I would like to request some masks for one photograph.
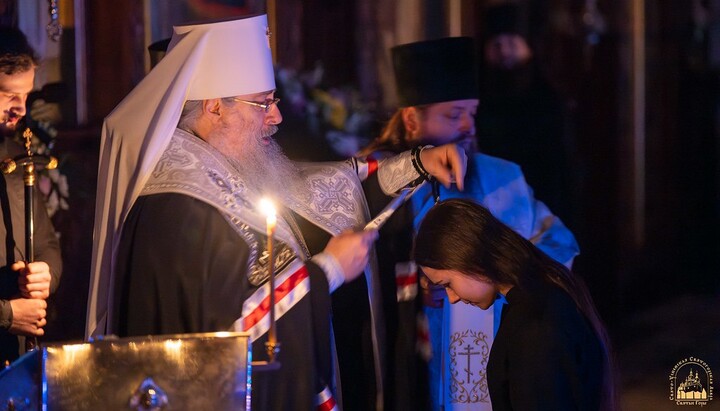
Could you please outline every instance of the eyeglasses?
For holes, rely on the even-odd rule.
[[[261,108],[265,113],[268,113],[273,105],[276,105],[280,100],[280,98],[267,99],[263,103],[259,103],[254,101],[248,101],[233,97],[232,100],[250,105]]]

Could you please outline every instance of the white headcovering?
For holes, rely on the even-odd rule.
[[[171,138],[178,123],[185,101],[218,98],[257,93],[274,90],[275,85],[266,14],[244,18],[203,24],[176,26],[167,54],[159,63],[106,118],[103,127],[99,162],[92,263],[86,327],[86,337],[111,333],[111,314],[114,259],[119,241],[122,224]]]

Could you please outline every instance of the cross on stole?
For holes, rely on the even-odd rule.
[[[467,356],[467,367],[465,370],[467,373],[467,380],[465,380],[469,383],[470,382],[471,374],[471,369],[470,365],[471,357],[474,355],[478,355],[481,353],[479,352],[471,352],[472,348],[469,344],[465,347],[465,352],[458,352],[458,355],[462,355]]]

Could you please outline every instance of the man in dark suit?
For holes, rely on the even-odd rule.
[[[0,236],[5,247],[0,246],[0,361],[4,363],[14,361],[25,349],[25,337],[35,337],[43,335],[43,328],[47,323],[46,317],[47,297],[57,288],[62,268],[59,243],[43,201],[39,200],[34,203],[34,262],[26,263],[28,256],[24,249],[25,237],[24,187],[22,173],[5,174],[0,180],[0,215],[2,219],[0,226]],[[37,60],[23,33],[14,28],[0,28],[0,134],[2,138],[0,145],[0,159],[12,158],[23,153],[23,149],[11,139],[19,122],[25,116],[27,95],[32,91]],[[38,190],[36,198],[41,199]]]

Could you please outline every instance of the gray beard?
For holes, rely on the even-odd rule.
[[[293,162],[289,160],[275,140],[270,138],[268,144],[257,142],[246,145],[241,152],[228,156],[230,162],[250,189],[257,192],[261,195],[265,195],[279,199],[283,193],[287,193],[291,187],[296,187],[301,181],[299,170]],[[262,133],[268,137],[277,130],[276,126],[267,133]]]
[[[248,189],[260,195],[278,199],[288,192],[290,187],[294,187],[301,181],[300,174],[295,164],[286,157],[281,148],[271,136],[277,132],[278,127],[274,125],[264,125],[260,122],[249,120],[231,126],[226,124],[214,131],[207,141],[224,155],[236,170]]]

